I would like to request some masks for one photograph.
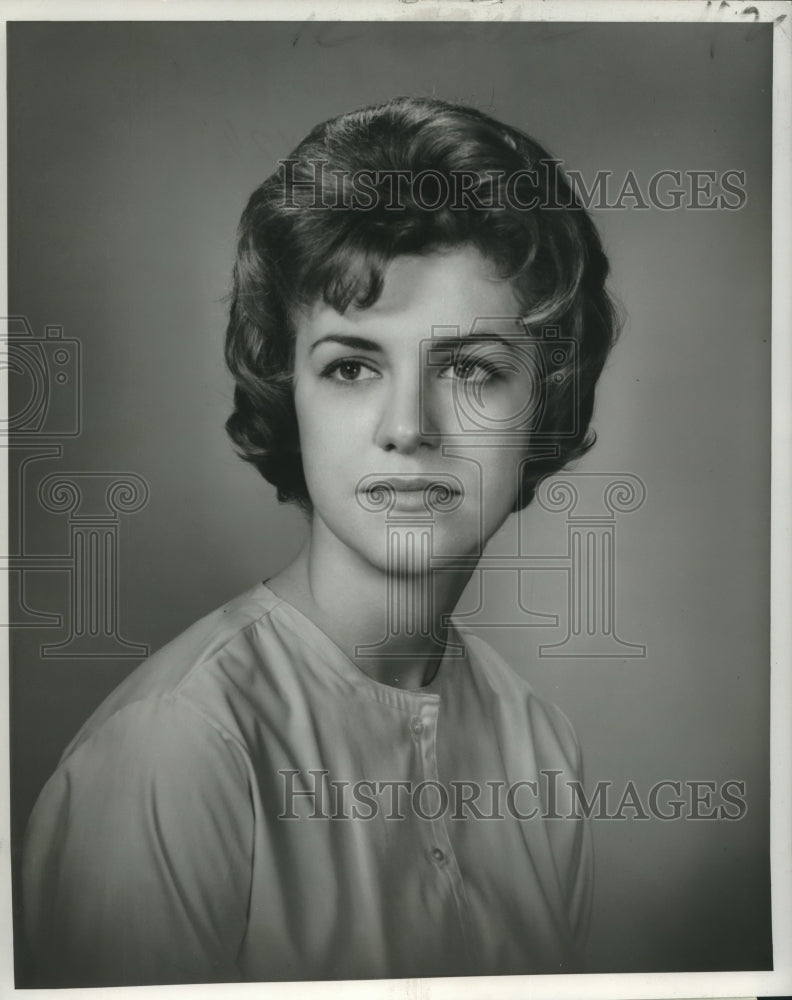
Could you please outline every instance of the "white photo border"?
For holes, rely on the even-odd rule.
[[[510,1000],[564,998],[620,998],[775,996],[792,994],[792,708],[792,517],[792,392],[792,295],[790,246],[792,235],[792,141],[790,97],[792,90],[792,2],[735,3],[724,0],[630,0],[606,3],[599,0],[332,0],[167,0],[59,0],[4,2],[0,56],[5,80],[7,21],[304,21],[535,21],[773,23],[772,413],[771,710],[771,839],[774,972],[665,973],[380,981],[263,983],[198,986],[76,990],[15,990],[13,981],[8,738],[0,742],[0,882],[3,890],[0,911],[0,997],[22,994],[30,998],[87,995],[104,998],[131,996],[217,1000],[324,997],[442,1000],[489,997]],[[4,634],[0,670],[0,716],[9,718],[8,638]],[[7,244],[0,244],[0,315],[7,315]],[[7,399],[7,371],[0,369],[0,398]],[[8,579],[2,574],[0,586],[5,609],[8,605]],[[5,148],[7,109],[3,100],[1,141]],[[4,147],[0,167],[7,190],[7,162]],[[7,468],[2,466],[0,489],[7,495]],[[4,542],[9,527],[3,519],[0,536]]]

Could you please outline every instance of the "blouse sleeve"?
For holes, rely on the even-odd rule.
[[[569,913],[579,971],[585,971],[586,961],[586,952],[589,935],[594,882],[594,862],[591,825],[589,820],[581,815],[576,822],[576,834],[572,868],[573,874],[569,896]],[[583,784],[583,772],[581,755],[578,749],[578,765],[576,771],[576,780]]]
[[[581,747],[571,723],[558,707],[549,703],[542,703],[551,729],[546,729],[542,715],[534,714],[533,725],[540,766],[545,773],[557,775],[554,814],[565,818],[548,821],[548,828],[566,905],[568,922],[572,939],[574,971],[582,971],[586,965],[585,956],[589,931],[594,879],[594,864],[591,826],[582,809],[574,787],[583,788],[583,761]]]
[[[126,706],[71,752],[42,791],[28,826],[23,867],[25,923],[37,970],[37,986],[133,985],[232,981],[240,978],[236,958],[246,930],[253,842],[253,810],[244,749],[176,695]]]

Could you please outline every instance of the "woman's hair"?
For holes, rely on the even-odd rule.
[[[322,300],[342,314],[348,307],[368,308],[379,299],[387,266],[398,255],[427,253],[473,245],[494,265],[502,279],[509,279],[522,308],[527,337],[550,335],[573,346],[543,381],[541,413],[535,428],[543,456],[525,462],[518,509],[531,502],[538,482],[586,452],[595,441],[589,425],[593,409],[595,386],[618,330],[615,308],[604,286],[609,265],[593,223],[578,202],[556,161],[531,137],[474,109],[433,99],[404,97],[341,115],[314,128],[279,169],[254,191],[241,218],[226,341],[226,361],[235,380],[234,409],[225,426],[241,455],[276,487],[279,500],[311,507],[303,473],[292,385],[296,310]]]

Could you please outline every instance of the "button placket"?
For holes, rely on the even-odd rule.
[[[464,885],[444,817],[440,814],[438,818],[425,821],[431,841],[425,852],[426,861],[447,886],[455,898],[462,934],[472,954],[476,948],[470,926]],[[436,741],[437,737],[438,707],[425,706],[421,715],[414,715],[410,721],[410,730],[419,750],[424,780],[439,783]]]

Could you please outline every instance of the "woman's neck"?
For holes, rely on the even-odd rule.
[[[418,689],[432,681],[445,652],[448,632],[447,617],[454,609],[470,576],[470,570],[438,570],[424,565],[407,572],[373,565],[330,534],[321,524],[314,523],[308,541],[294,562],[267,583],[271,589],[307,616],[332,639],[363,672],[376,681],[401,688]]]

